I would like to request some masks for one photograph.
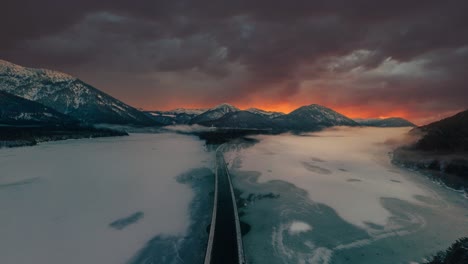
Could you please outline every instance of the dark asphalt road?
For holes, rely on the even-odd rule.
[[[238,243],[238,234],[240,237],[240,232],[235,229],[239,227],[236,216],[237,210],[235,207],[229,176],[224,158],[222,152],[218,151],[216,154],[217,169],[217,186],[218,194],[216,208],[216,217],[212,244],[211,257],[207,263],[205,260],[205,264],[235,264],[244,263],[243,259],[242,242]]]

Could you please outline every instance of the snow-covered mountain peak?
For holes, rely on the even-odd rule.
[[[0,59],[0,90],[4,91],[23,98],[37,102],[56,110],[61,113],[69,115],[84,122],[95,123],[130,124],[153,124],[154,122],[143,113],[104,93],[76,78],[70,75],[56,71],[44,69],[36,69],[24,67]]]
[[[256,114],[271,118],[274,118],[280,116],[285,115],[284,113],[280,112],[271,111],[267,111],[257,108],[249,108],[245,110],[245,111]]]
[[[324,106],[323,106],[316,104],[313,104],[309,105],[303,106],[293,111],[292,113],[297,112],[306,112],[316,114],[323,114],[325,113],[342,115],[333,110]]]
[[[310,104],[312,105],[303,106],[295,110],[288,115],[289,118],[300,120],[312,122],[317,124],[336,125],[357,125],[357,123],[349,118],[329,108],[316,104]]]
[[[0,75],[13,76],[19,78],[47,78],[53,82],[60,82],[71,81],[76,80],[76,78],[68,74],[56,71],[45,69],[39,69],[29,68],[21,66],[15,64],[4,60],[0,60]]]
[[[226,103],[221,103],[223,104],[218,105],[210,110],[227,110],[227,112],[231,112],[238,111],[240,110],[236,107],[230,104]]]
[[[0,74],[5,75],[15,75],[22,76],[34,74],[30,72],[31,71],[24,67],[11,63],[7,61],[3,60],[0,59]]]
[[[317,110],[327,111],[331,110],[332,112],[333,110],[332,111],[331,109],[321,105],[317,104],[309,104],[311,105],[303,106],[305,108]]]
[[[218,119],[229,113],[240,111],[239,109],[229,104],[225,103],[223,103],[193,118],[190,122],[192,124],[200,124]]]
[[[54,82],[58,82],[73,81],[78,79],[68,74],[56,71],[45,69],[38,69],[37,72],[48,78],[52,81]]]

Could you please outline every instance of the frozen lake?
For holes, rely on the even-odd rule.
[[[394,145],[390,144],[406,132],[408,128],[341,128],[300,136],[290,135],[268,136],[257,136],[259,143],[246,147],[232,146],[232,150],[225,155],[235,176],[234,185],[242,193],[241,220],[251,225],[250,231],[244,238],[244,246],[249,263],[418,263],[435,252],[446,248],[458,238],[468,235],[468,200],[460,194],[443,188],[420,175],[403,170],[391,164],[388,154]]]
[[[195,198],[194,189],[190,187],[188,172],[198,168],[198,176],[210,175],[210,170],[213,165],[213,154],[205,151],[203,142],[194,137],[172,134],[135,134],[128,137],[53,142],[31,147],[0,150],[0,263],[7,264],[40,263],[48,264],[59,263],[125,263],[134,258],[148,258],[147,254],[138,252],[148,245],[153,246],[147,242],[159,235],[159,248],[164,237],[171,237],[171,247],[175,247],[189,231],[191,216],[190,208]]]
[[[117,263],[202,263],[207,239],[207,227],[211,218],[214,154],[206,150],[204,143],[196,138],[173,133],[157,134],[133,134],[127,137],[52,142],[30,147],[0,150],[0,264],[42,263],[46,264]],[[341,128],[299,136],[295,135],[255,136],[260,141],[232,145],[225,155],[231,170],[235,187],[241,195],[242,203],[239,209],[242,221],[250,225],[250,231],[243,237],[245,250],[249,263],[259,264],[294,263],[417,263],[439,250],[444,249],[459,237],[468,235],[468,200],[460,194],[444,188],[420,175],[392,166],[388,154],[394,146],[392,143],[409,129]]]

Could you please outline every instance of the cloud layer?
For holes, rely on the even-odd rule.
[[[117,1],[21,0],[4,3],[0,17],[0,57],[25,66],[53,68],[70,73],[133,105],[146,108],[161,109],[182,106],[209,106],[225,101],[244,106],[252,105],[271,109],[290,110],[302,104],[319,103],[338,109],[352,116],[373,116],[402,115],[421,123],[467,108],[468,89],[466,78],[468,71],[468,2],[455,0],[441,1],[381,1],[367,0],[347,1],[339,0],[317,1],[304,0],[288,1],[276,0],[240,1],[188,0]]]

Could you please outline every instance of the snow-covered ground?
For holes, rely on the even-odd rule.
[[[411,261],[419,262],[424,257],[444,248],[463,235],[468,235],[468,200],[458,194],[434,184],[422,176],[402,170],[390,163],[389,153],[401,136],[407,132],[408,128],[337,128],[301,136],[288,135],[270,136],[256,136],[261,141],[252,147],[242,148],[225,153],[235,177],[234,184],[242,192],[246,202],[240,211],[245,213],[241,219],[253,227],[243,239],[249,261],[257,263],[405,263]]]
[[[87,263],[124,263],[134,256],[151,239],[157,235],[182,236],[186,234],[190,223],[189,205],[194,195],[190,186],[178,183],[175,177],[192,169],[212,166],[212,155],[204,150],[203,143],[195,138],[171,133],[165,134],[136,134],[126,137],[85,140],[76,140],[47,143],[32,147],[0,150],[0,263],[8,264],[41,263],[53,264],[58,263],[78,264]]]

